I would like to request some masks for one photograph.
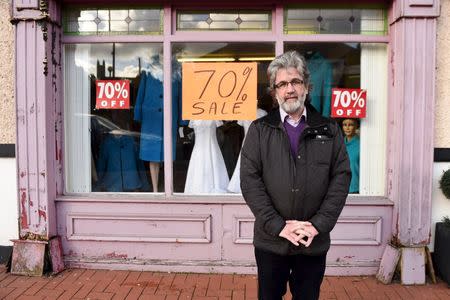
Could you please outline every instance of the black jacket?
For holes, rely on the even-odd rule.
[[[257,248],[282,255],[298,254],[313,255],[321,255],[326,253],[330,246],[330,232],[335,225],[345,203],[348,194],[351,175],[348,156],[341,131],[335,121],[321,116],[312,106],[307,103],[307,125],[300,138],[297,158],[292,156],[288,137],[280,118],[279,109],[275,109],[266,116],[253,122],[248,130],[241,155],[241,189],[246,202],[255,216],[254,233],[254,244]],[[319,232],[309,247],[296,246],[278,235],[284,227],[286,220],[310,221]]]

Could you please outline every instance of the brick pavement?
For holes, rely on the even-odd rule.
[[[0,299],[131,299],[174,300],[190,299],[195,300],[225,300],[256,299],[256,276],[250,275],[210,274],[146,272],[73,269],[67,270],[55,276],[45,277],[33,277],[17,276],[6,273],[5,266],[0,266]],[[415,299],[438,300],[450,299],[450,288],[443,282],[436,284],[428,284],[421,286],[403,286],[399,284],[384,285],[380,283],[373,277],[326,277],[322,286],[321,299],[404,299],[411,300]],[[289,295],[284,299],[290,299]]]

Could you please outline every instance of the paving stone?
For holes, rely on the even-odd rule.
[[[109,299],[120,300],[124,299],[179,300],[257,300],[257,280],[256,275],[206,274],[120,271],[90,270],[84,269],[69,269],[56,276],[46,277],[28,277],[12,275],[0,267],[0,299]],[[412,300],[416,299],[437,300],[450,300],[450,290],[445,283],[441,281],[437,284],[428,284],[420,286],[404,286],[398,283],[387,285],[380,283],[372,276],[362,276],[360,277],[325,277],[321,289],[320,299],[366,299],[370,300],[401,299]],[[287,300],[291,298],[289,291],[283,299]]]

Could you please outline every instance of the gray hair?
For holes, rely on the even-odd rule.
[[[307,68],[306,61],[304,57],[294,50],[295,51],[290,51],[282,54],[276,57],[270,64],[267,70],[267,74],[269,79],[269,90],[272,91],[274,90],[275,81],[278,70],[283,69],[293,68],[297,69],[299,73],[303,78],[306,87],[309,89],[310,87],[309,83],[310,79],[310,74]]]

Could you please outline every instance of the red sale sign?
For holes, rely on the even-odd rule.
[[[96,109],[129,109],[130,103],[130,80],[96,80]]]
[[[332,88],[332,99],[331,116],[335,118],[366,118],[366,107],[367,91],[362,89],[354,89]]]

